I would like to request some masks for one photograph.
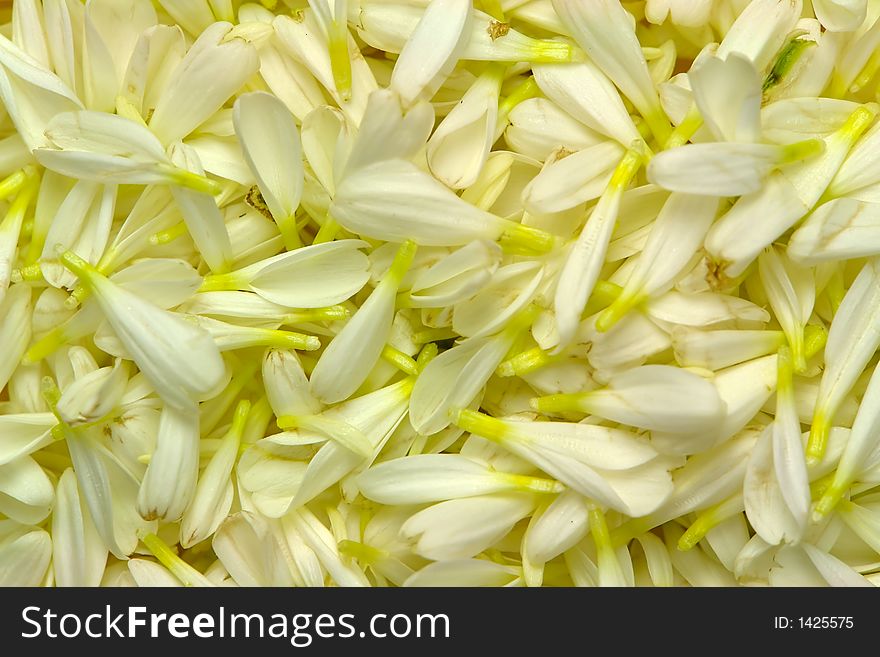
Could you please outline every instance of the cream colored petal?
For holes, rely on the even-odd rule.
[[[164,144],[168,144],[187,135],[223,105],[259,69],[259,58],[255,47],[239,38],[225,39],[231,28],[231,24],[220,22],[212,25],[204,30],[176,68],[149,121],[150,128]]]

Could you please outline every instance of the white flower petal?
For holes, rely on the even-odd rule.
[[[578,121],[552,101],[545,98],[531,98],[516,105],[509,113],[507,119],[509,124],[504,133],[504,140],[513,151],[542,162],[561,147],[574,153],[601,142],[603,137]]]
[[[578,206],[601,196],[610,181],[613,172],[624,153],[624,149],[615,142],[605,141],[589,147],[576,153],[566,155],[560,159],[548,159],[540,173],[524,188],[522,198],[525,208],[530,212],[537,214],[558,212]]]
[[[290,55],[303,65],[310,73],[307,77],[317,81],[330,95],[347,118],[356,125],[360,123],[370,96],[378,87],[372,71],[365,58],[352,55],[357,46],[343,21],[329,31],[324,25],[325,21],[310,8],[297,13],[296,19],[284,15],[276,16],[272,24],[278,38],[276,42],[282,52]],[[333,59],[337,57],[342,58],[348,55],[348,65],[351,71],[349,88],[337,88]],[[288,76],[293,75],[298,86],[301,75],[288,68]],[[316,105],[325,105],[319,90]],[[330,31],[335,32],[330,39]],[[331,47],[335,54],[331,57]]]
[[[29,456],[22,456],[0,466],[0,513],[22,524],[36,525],[42,523],[47,517],[54,503],[55,495],[52,483],[42,468]]]
[[[5,438],[0,443],[0,464],[5,464],[21,456],[29,454],[49,444],[53,440],[51,429],[57,424],[57,420],[52,413],[44,412],[34,412],[32,413],[13,413],[0,416],[0,434]]]
[[[771,307],[786,336],[793,353],[796,371],[803,371],[806,366],[804,350],[804,328],[812,313],[815,300],[816,288],[812,270],[800,266],[793,262],[784,254],[779,253],[774,246],[767,248],[758,260],[758,272]]]
[[[415,514],[401,526],[401,533],[415,543],[413,551],[427,558],[439,561],[473,557],[494,545],[511,531],[514,525],[533,511],[535,504],[534,496],[522,493],[509,493],[471,497],[441,502]]]
[[[864,587],[873,586],[866,578],[858,573],[849,566],[829,553],[805,542],[803,549],[812,564],[830,586],[837,587]]]
[[[29,150],[46,145],[47,140],[43,132],[50,120],[58,113],[78,110],[82,108],[82,104],[73,92],[54,74],[42,66],[5,37],[0,36],[0,99]]]
[[[589,531],[589,510],[583,497],[577,492],[568,490],[558,496],[528,529],[524,538],[525,548],[532,560],[538,563],[545,563],[577,544]]]
[[[214,22],[214,17],[207,0],[159,0],[159,4],[171,16],[173,20],[193,35],[199,35]]]
[[[865,20],[867,12],[867,0],[813,0],[813,6],[816,16],[824,27],[831,32],[850,32],[860,27]]]
[[[847,292],[832,321],[825,350],[825,366],[820,383],[807,457],[812,461],[821,458],[824,452],[828,431],[843,400],[852,388],[880,343],[880,333],[872,329],[876,324],[880,306],[880,285],[878,281],[878,263],[872,260],[866,263]]]
[[[182,515],[180,529],[181,546],[185,548],[194,545],[211,536],[229,513],[233,499],[233,488],[230,477],[238,455],[241,438],[250,409],[249,402],[241,402],[234,412],[231,428],[222,439],[219,447],[201,473],[191,502]]]
[[[197,483],[199,451],[199,415],[194,404],[189,408],[178,409],[171,407],[163,408],[158,428],[156,448],[152,455],[139,491],[137,507],[143,517],[149,519],[164,518],[171,522],[181,517],[193,499]]]
[[[293,308],[317,308],[329,306],[342,302],[360,290],[369,278],[369,259],[359,250],[367,244],[358,240],[340,240],[306,247],[272,257],[226,275],[221,280],[232,280],[232,289],[250,289],[269,301]]]
[[[277,532],[268,520],[257,514],[242,511],[227,518],[212,538],[212,547],[228,572],[239,586],[291,586],[293,582]]]
[[[809,480],[801,436],[800,422],[797,414],[792,379],[793,364],[790,351],[785,349],[780,351],[778,360],[779,366],[776,413],[772,427],[772,458],[776,479],[783,498],[794,520],[801,529],[806,529],[811,502]]]
[[[459,559],[434,562],[422,568],[407,579],[403,586],[408,587],[494,587],[509,586],[517,577],[517,569],[491,561],[480,559]]]
[[[597,203],[577,239],[572,245],[568,253],[558,280],[553,305],[559,338],[557,349],[564,348],[572,341],[582,313],[598,279],[619,210],[622,191],[621,186],[612,182]]]
[[[295,213],[298,208],[303,186],[302,169],[302,149],[299,137],[299,132],[289,111],[278,99],[267,93],[255,92],[238,97],[234,106],[234,118],[236,130],[247,162],[257,179],[263,197],[284,237],[286,246],[291,250],[301,244],[296,232]]]
[[[408,302],[415,307],[445,307],[470,298],[485,286],[497,269],[502,257],[501,249],[493,242],[478,240],[461,247],[430,266],[419,270],[411,284]]]
[[[587,53],[591,59],[621,90],[635,106],[651,128],[658,140],[664,141],[670,132],[668,121],[660,106],[658,94],[651,77],[630,16],[618,0],[592,0],[581,2],[569,0],[553,0],[554,9],[577,42]]]
[[[270,43],[260,48],[260,73],[269,88],[285,105],[288,109],[299,121],[303,121],[313,110],[321,108],[324,98],[319,84],[305,66],[279,50]]]
[[[457,63],[469,34],[469,25],[472,18],[472,2],[468,0],[432,0],[424,12],[417,25],[401,51],[392,75],[391,88],[400,94],[405,105],[410,106],[419,99],[430,100]]]
[[[397,383],[338,405],[326,412],[324,418],[343,421],[362,433],[373,447],[373,459],[377,455],[403,420],[407,412],[412,385],[411,380],[405,379]],[[294,508],[306,503],[364,463],[364,457],[334,440],[328,440],[309,463],[302,483],[289,507]]]
[[[534,79],[546,96],[573,117],[596,132],[609,136],[623,146],[628,147],[632,142],[641,139],[617,91],[605,75],[592,63],[588,61],[575,63],[538,65],[533,67]]]
[[[107,550],[98,534],[87,508],[81,501],[76,479],[72,469],[67,469],[62,473],[56,492],[56,503],[52,518],[53,568],[56,585],[65,587],[72,586],[98,586],[104,573],[107,556]]]
[[[804,528],[792,514],[786,503],[776,475],[774,460],[773,439],[774,429],[772,425],[767,428],[758,441],[752,454],[745,475],[743,489],[745,511],[750,523],[761,538],[769,544],[775,545],[785,542],[797,542],[802,536]]]
[[[0,524],[0,586],[9,587],[34,587],[41,585],[52,556],[52,543],[48,532],[38,528],[21,525],[12,520],[2,520]]]
[[[193,402],[213,396],[225,382],[226,369],[218,350],[208,333],[177,315],[164,310],[111,282],[68,251],[63,257],[66,264],[76,271],[82,283],[90,287],[104,315],[134,361],[166,403],[177,408],[189,408]]]
[[[152,4],[146,0],[91,0],[86,5],[84,14],[83,57],[83,85],[86,104],[91,109],[111,112],[115,109],[116,98],[120,91],[121,84],[139,37],[143,31],[155,25],[158,19]]]
[[[647,0],[645,10],[645,17],[649,22],[659,25],[668,19],[675,25],[685,27],[701,27],[707,23],[712,9],[712,4],[703,0]]]
[[[648,165],[648,177],[649,181],[671,191],[720,197],[744,195],[759,191],[770,172],[785,157],[780,147],[772,145],[719,142],[703,144],[691,144],[662,152],[655,156]]]
[[[231,266],[233,259],[231,242],[224,219],[213,197],[209,194],[174,185],[172,192],[185,222],[189,233],[195,243],[198,250],[212,271],[219,272],[227,271]],[[193,173],[200,177],[204,177],[204,171],[198,156],[192,148],[180,142],[171,148],[171,160],[182,170]]]
[[[688,74],[695,102],[706,125],[718,141],[753,143],[760,141],[761,131],[761,83],[757,70],[750,60],[736,52],[732,52],[724,61],[715,57],[705,57]]]
[[[813,265],[823,262],[843,260],[880,254],[880,204],[845,197],[832,200],[821,205],[813,211],[791,236],[786,253],[794,260],[805,265]]]
[[[410,403],[410,420],[415,429],[426,436],[442,430],[451,423],[450,412],[456,409],[467,407],[478,394],[503,359],[511,345],[510,339],[506,339],[500,336],[468,339],[441,354],[430,362],[417,378]]]
[[[313,550],[318,559],[327,571],[331,579],[339,586],[347,587],[356,586],[369,586],[366,575],[358,568],[342,559],[337,545],[338,541],[328,529],[306,508],[301,508],[290,513],[282,519],[282,524],[285,528],[292,527],[300,534],[304,543]]]
[[[441,501],[515,490],[519,488],[517,478],[496,472],[484,464],[456,454],[422,454],[386,461],[373,467],[357,477],[357,484],[363,496],[383,504],[415,504]]]
[[[309,383],[296,352],[292,350],[270,349],[264,353],[262,368],[262,377],[269,403],[277,417],[284,415],[306,415],[318,413],[322,407],[319,401],[313,397],[309,389]]]
[[[232,27],[229,23],[219,22],[205,28],[175,70],[157,105],[149,123],[150,128],[165,145],[186,136],[224,104],[259,68],[259,58],[253,45],[239,38],[225,39]]]
[[[136,549],[138,541],[138,533],[151,526],[137,513],[136,502],[138,482],[129,471],[88,433],[62,425],[80,490],[96,528],[106,547],[116,558],[123,559]]]
[[[429,167],[435,177],[452,189],[464,189],[476,181],[486,161],[492,146],[497,137],[496,125],[503,70],[491,67],[470,87],[461,100],[441,122],[428,142],[426,154]]]
[[[28,317],[32,314],[31,289],[26,285],[13,285],[0,303],[0,342],[3,346],[0,356],[0,391],[6,386],[19,364],[26,350],[31,337],[31,323]]]
[[[790,228],[815,205],[837,172],[852,145],[873,120],[876,114],[876,108],[862,105],[851,115],[840,129],[823,139],[825,147],[821,155],[787,167],[782,171],[771,174],[760,191],[741,197],[729,212],[719,219],[708,234],[705,245],[707,250],[723,267],[721,274],[733,277],[738,276],[762,250]],[[755,216],[765,216],[768,220],[755,224],[751,219]]]
[[[91,423],[99,420],[115,410],[124,395],[128,377],[127,367],[122,366],[122,361],[117,359],[113,366],[101,368],[78,378],[65,389],[57,404],[57,411],[61,419],[72,426]]]
[[[765,70],[790,36],[791,32],[801,15],[803,4],[801,0],[752,0],[741,12],[730,28],[716,51],[716,57],[726,60],[731,53],[740,53],[752,62],[758,71]]]
[[[536,262],[521,262],[499,268],[488,283],[476,294],[466,301],[456,304],[453,311],[453,329],[459,334],[470,338],[493,334],[501,329],[533,300],[544,277],[544,269]]]
[[[395,311],[396,296],[403,277],[415,254],[415,244],[407,243],[400,248],[392,266],[367,299],[325,349],[313,371],[310,380],[311,389],[316,398],[326,403],[334,403],[349,398],[365,380],[380,357],[383,348],[388,340]]]
[[[775,390],[777,377],[777,359],[776,354],[753,360],[718,371],[714,378],[713,383],[726,411],[716,425],[688,435],[678,432],[669,433],[657,431],[652,432],[652,441],[659,450],[671,454],[697,453],[738,433],[754,418],[756,413],[762,408]]]
[[[559,422],[510,422],[507,426],[509,431],[518,439],[527,441],[545,453],[553,452],[570,456],[591,466],[605,470],[625,470],[643,465],[657,456],[656,452],[647,440],[642,439],[627,431],[586,424]]]
[[[682,327],[675,327],[672,338],[676,360],[681,367],[699,367],[712,370],[719,370],[776,352],[786,339],[781,331],[747,330],[725,330],[705,331]]]
[[[308,113],[302,121],[301,141],[303,153],[318,181],[331,196],[335,194],[334,172],[343,166],[347,157],[346,150],[352,147],[352,139],[349,126],[343,114],[338,110],[329,106],[321,106]],[[371,98],[379,98],[380,94],[376,93]]]
[[[718,199],[710,197],[672,193],[663,206],[652,227],[647,240],[637,259],[621,294],[606,311],[608,320],[615,321],[619,314],[640,303],[646,298],[665,292],[682,272],[697,252],[717,212]],[[597,321],[597,326],[604,330],[608,327],[603,313]]]
[[[699,376],[676,367],[657,365],[647,365],[630,369],[612,377],[607,387],[590,392],[547,397],[537,400],[536,406],[540,411],[548,412],[569,407],[634,426],[658,431],[678,433],[689,433],[708,429],[724,417],[725,407],[712,383]]]
[[[44,29],[41,7],[33,0],[25,0],[12,6],[12,41],[24,48],[25,52],[41,65],[48,68],[50,63],[49,50]]]
[[[452,191],[408,161],[392,159],[362,167],[346,175],[338,184],[336,194],[330,207],[330,214],[347,229],[358,234],[382,240],[400,242],[410,239],[421,245],[446,246],[462,245],[478,239],[496,240],[506,228],[502,219],[479,209],[457,197]]]

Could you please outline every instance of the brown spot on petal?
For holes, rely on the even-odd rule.
[[[245,197],[245,202],[251,207],[259,212],[268,219],[272,220],[273,218],[258,187],[255,185],[250,188]]]
[[[714,260],[707,254],[706,261],[706,267],[707,271],[705,279],[713,291],[720,291],[729,288],[731,280],[725,272],[728,263],[723,261],[719,262]]]
[[[558,161],[563,159],[575,153],[577,151],[570,150],[563,146],[561,146],[553,152],[554,161]]]
[[[493,41],[508,34],[510,28],[510,24],[492,20],[489,24],[487,31]]]

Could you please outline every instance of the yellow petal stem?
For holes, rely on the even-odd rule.
[[[389,553],[385,551],[357,541],[346,539],[340,540],[337,546],[341,554],[352,559],[356,559],[361,565],[366,566],[374,565],[389,557]]]
[[[505,377],[520,376],[537,370],[551,363],[561,360],[560,356],[550,354],[538,347],[534,347],[502,362],[497,369],[498,376]]]
[[[348,30],[345,16],[334,18],[329,28],[329,52],[332,72],[335,86],[343,101],[350,101],[352,92],[352,78],[351,63],[348,48]]]
[[[822,326],[809,324],[805,327],[804,334],[804,357],[808,359],[820,352],[824,348],[828,338],[828,331]]]
[[[703,125],[703,118],[694,103],[690,108],[684,119],[679,125],[675,127],[669,137],[663,145],[663,149],[666,150],[682,146],[688,142],[691,138]]]
[[[531,255],[547,253],[553,249],[557,240],[554,236],[542,230],[514,222],[507,222],[499,242],[504,249],[512,253]]]
[[[39,362],[56,351],[69,340],[62,327],[56,327],[48,332],[41,338],[30,346],[24,355],[23,362],[26,364]]]
[[[418,366],[415,360],[406,354],[395,348],[391,344],[386,344],[383,349],[382,354],[382,358],[393,365],[402,372],[409,375],[418,375],[419,371]]]
[[[413,240],[408,240],[401,245],[396,254],[388,274],[398,287],[409,269],[412,263],[418,248],[417,244]]]
[[[160,538],[152,533],[147,533],[142,536],[141,540],[152,555],[164,566],[186,587],[210,586],[210,584],[202,574],[182,559]]]
[[[523,475],[506,474],[498,473],[499,476],[521,490],[544,494],[554,494],[562,492],[565,488],[562,484],[552,479]]]
[[[286,249],[290,251],[302,247],[302,242],[299,235],[297,223],[295,215],[290,215],[285,217],[275,218],[275,220],[281,233]]]
[[[328,216],[327,216],[314,238],[312,244],[319,244],[329,242],[334,240],[341,230],[342,228],[337,222]]]
[[[192,190],[198,192],[214,196],[222,193],[223,187],[221,183],[210,179],[204,176],[182,169],[169,166],[169,176],[173,183]]]
[[[742,512],[743,506],[742,496],[738,495],[711,507],[699,513],[694,521],[680,538],[677,545],[678,549],[684,551],[690,550],[700,542],[710,530],[737,514]]]
[[[512,90],[499,104],[498,114],[499,120],[505,120],[514,107],[528,99],[540,96],[540,90],[533,76],[531,76]]]
[[[463,409],[458,412],[454,420],[455,424],[466,431],[478,435],[491,441],[501,443],[509,434],[509,429],[506,424],[502,421],[487,415],[474,411]]]
[[[298,310],[284,315],[282,319],[282,323],[287,324],[296,324],[327,321],[327,322],[344,320],[350,317],[351,313],[346,307],[339,305],[336,305],[323,308]]]
[[[458,338],[460,336],[451,329],[447,328],[434,328],[432,329],[427,329],[417,332],[413,336],[413,342],[416,344],[425,344],[437,341],[441,341]]]
[[[600,314],[596,321],[596,329],[600,332],[605,332],[609,330],[627,314],[633,309],[644,303],[648,299],[645,295],[638,293],[633,294],[620,295]]]
[[[820,462],[824,456],[827,446],[830,429],[830,419],[818,409],[813,418],[806,450],[806,456],[808,465],[814,465]]]
[[[439,354],[439,348],[436,343],[430,342],[421,349],[416,360],[417,366],[419,372],[423,371],[426,366]]]
[[[185,222],[181,222],[168,229],[156,233],[150,236],[149,241],[151,245],[157,246],[167,244],[189,233]]]
[[[229,272],[220,274],[210,274],[205,277],[198,291],[200,292],[219,291],[232,291],[240,289],[247,284],[243,277],[237,272]]]
[[[820,139],[809,139],[783,146],[781,150],[780,159],[780,164],[786,164],[808,159],[816,156],[822,153],[825,148],[825,142]],[[865,129],[863,126],[860,131]]]
[[[36,282],[44,280],[44,279],[41,267],[39,263],[35,263],[30,265],[26,265],[18,269],[13,270],[12,275],[12,282]]]
[[[588,515],[591,535],[596,546],[601,586],[603,574],[608,573],[612,579],[611,584],[620,585],[619,579],[623,576],[620,563],[615,552],[615,548],[611,540],[605,515],[599,508],[594,506],[590,510]]]
[[[534,398],[530,400],[530,406],[538,412],[545,414],[549,414],[569,412],[586,412],[585,402],[589,393],[560,393]]]
[[[17,193],[21,190],[28,178],[27,170],[21,169],[9,175],[0,182],[0,200],[5,199]]]
[[[104,279],[104,277],[96,268],[73,252],[65,249],[59,245],[56,250],[59,254],[59,259],[64,266],[78,277],[81,284],[90,290],[94,288],[96,280]]]
[[[613,304],[622,293],[623,289],[622,287],[612,282],[600,279],[596,283],[592,291],[582,314],[582,318],[586,318],[598,313]]]

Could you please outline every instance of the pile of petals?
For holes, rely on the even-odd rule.
[[[0,14],[0,585],[335,586],[880,585],[880,120],[880,2],[876,0],[322,0],[15,0]]]

